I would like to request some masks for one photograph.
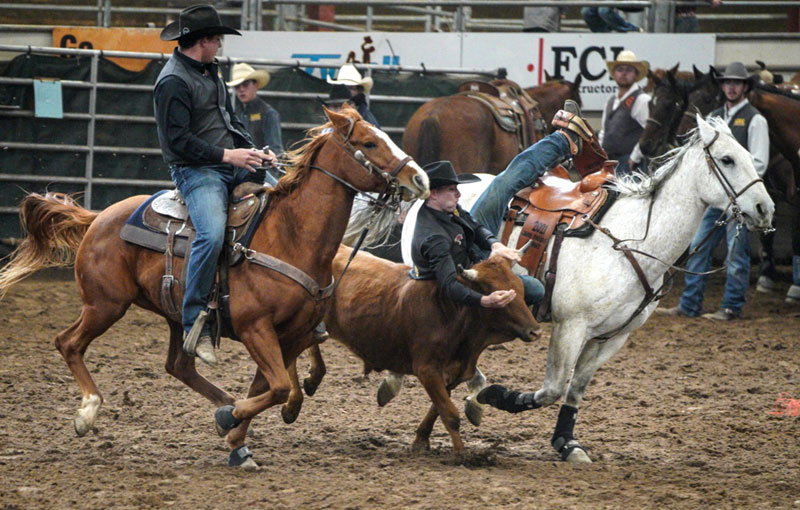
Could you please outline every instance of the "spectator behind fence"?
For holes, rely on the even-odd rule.
[[[634,166],[642,163],[643,157],[638,142],[648,118],[650,96],[636,83],[647,75],[649,64],[645,61],[637,61],[636,55],[630,50],[621,51],[616,60],[607,62],[607,67],[618,87],[618,91],[609,98],[603,111],[601,129],[598,136],[600,143],[607,153],[610,159],[619,161],[616,171],[618,176],[629,173]]]
[[[246,128],[258,148],[267,146],[276,154],[283,154],[283,142],[281,138],[281,117],[277,110],[256,95],[259,89],[266,87],[269,82],[270,77],[268,72],[261,69],[255,70],[248,64],[242,62],[233,66],[231,73],[231,80],[227,83],[236,93],[236,100],[233,107],[235,114]]]
[[[367,97],[373,86],[373,81],[371,77],[363,77],[353,64],[347,63],[340,68],[337,74],[337,78],[333,80],[328,77],[327,82],[333,85],[343,85],[347,87],[350,93],[350,101],[356,108],[363,119],[380,128],[380,125],[370,110]]]
[[[559,32],[561,20],[567,8],[559,7],[524,7],[523,12],[522,32]]]
[[[699,23],[696,16],[695,7],[691,6],[681,6],[679,5],[675,7],[675,16],[674,33],[695,33],[699,32]],[[714,9],[722,4],[722,0],[706,0]]]
[[[585,22],[592,32],[610,32],[614,31],[621,32],[643,32],[645,30],[629,22],[620,14],[619,10],[613,7],[584,7],[581,12]],[[641,11],[641,8],[624,9],[630,12]]]
[[[245,63],[237,63],[232,67],[232,79],[226,84],[234,88],[236,97],[234,108],[235,114],[242,122],[251,136],[257,148],[269,147],[275,154],[280,155],[283,151],[279,113],[272,107],[257,96],[257,91],[267,85],[270,80],[270,74],[264,70],[257,70]]]

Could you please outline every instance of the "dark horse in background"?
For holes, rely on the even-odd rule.
[[[718,73],[712,66],[707,74],[693,68],[693,75],[677,72],[677,65],[660,76],[651,72],[648,77],[655,84],[650,105],[650,116],[640,140],[640,147],[647,158],[656,157],[681,144],[682,139],[695,126],[695,112],[705,115],[724,104],[724,98],[716,78]],[[788,203],[792,211],[791,233],[794,262],[800,257],[800,153],[800,98],[771,85],[759,84],[750,91],[747,99],[767,119],[770,136],[770,161],[765,177],[767,188],[774,199]],[[761,235],[762,250],[758,289],[765,292],[773,290],[775,277],[774,232]]]
[[[422,165],[439,160],[451,160],[457,173],[498,173],[505,169],[508,163],[521,151],[518,134],[503,130],[498,124],[488,106],[462,93],[433,99],[422,105],[412,116],[407,124],[402,141],[403,150]],[[549,80],[539,86],[524,89],[538,104],[542,116],[551,132],[550,121],[567,99],[573,99],[580,105],[579,89],[582,78],[579,74],[574,82],[563,80]]]

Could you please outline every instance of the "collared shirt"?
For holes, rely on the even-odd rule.
[[[757,173],[761,178],[765,174],[769,161],[769,138],[768,125],[766,120],[761,114],[757,114],[751,120],[747,130],[748,141],[748,150],[753,157],[755,168]],[[750,102],[745,99],[728,110],[727,104],[723,108],[723,120],[727,123],[744,107]]]
[[[247,140],[238,136],[234,136],[235,147],[217,147],[196,136],[191,132],[192,100],[189,86],[178,76],[172,75],[164,78],[155,86],[154,97],[156,121],[163,130],[172,150],[189,161],[195,161],[199,163],[221,163],[225,148],[254,147],[252,140]],[[202,75],[207,72],[212,76],[217,76],[218,70],[217,60],[209,64],[204,64],[185,55],[176,48],[172,58],[177,58]],[[243,134],[247,133],[246,127],[233,115],[233,109],[229,98],[226,93],[226,108],[231,115],[231,124]]]
[[[644,128],[646,124],[649,114],[649,103],[651,96],[646,93],[641,93],[636,99],[631,108],[630,114],[633,119]],[[642,88],[638,83],[634,83],[628,91],[620,98],[615,93],[612,110],[619,108],[620,104],[632,94]],[[630,159],[637,163],[642,160],[643,155],[637,142],[631,152]],[[602,146],[606,123],[606,112],[604,108],[601,123],[601,129],[598,135],[598,141]]]

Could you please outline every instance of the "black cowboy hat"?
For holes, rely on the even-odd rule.
[[[351,99],[351,95],[349,90],[346,85],[334,85],[329,92],[328,99],[322,102],[327,106],[336,105],[340,105],[346,102]]]
[[[423,167],[427,174],[430,182],[429,187],[431,189],[452,184],[460,184],[481,181],[478,176],[471,174],[456,174],[453,166],[450,161],[444,160],[430,163]]]
[[[214,7],[210,5],[193,5],[181,11],[177,20],[170,23],[163,29],[160,35],[161,40],[172,41],[191,34],[206,36],[223,34],[242,35],[239,31],[222,25],[219,15]]]

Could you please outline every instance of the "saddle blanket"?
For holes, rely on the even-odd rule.
[[[165,253],[166,247],[167,233],[155,231],[149,228],[144,224],[143,217],[144,212],[147,208],[155,199],[164,194],[170,192],[170,190],[161,190],[153,195],[140,205],[128,219],[122,229],[120,235],[122,239],[158,252]],[[187,250],[188,239],[186,235],[176,233],[173,252],[177,257],[185,257]],[[175,225],[175,229],[181,228],[182,222],[176,220]]]

